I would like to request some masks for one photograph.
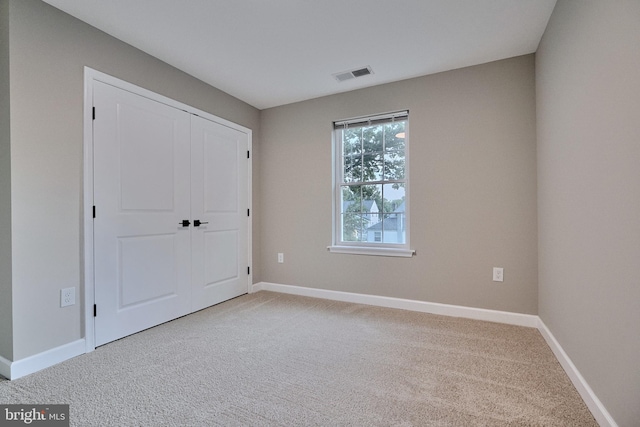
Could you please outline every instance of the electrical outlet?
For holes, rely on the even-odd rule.
[[[495,267],[493,269],[493,281],[498,282],[503,282],[504,276],[503,268]]]
[[[71,288],[66,288],[61,290],[61,297],[60,306],[63,307],[70,306],[75,304],[75,287],[69,287]]]
[[[284,263],[284,254],[282,253],[278,253],[278,263]]]

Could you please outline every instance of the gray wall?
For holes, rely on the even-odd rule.
[[[537,247],[534,55],[528,55],[487,64],[316,99],[261,111],[261,231],[262,279],[267,282],[412,299],[533,314],[537,314]],[[328,253],[326,247],[331,244],[332,164],[331,155],[332,121],[341,119],[402,109],[410,109],[411,246],[418,254],[410,259]],[[491,282],[493,266],[504,267],[504,283]],[[285,264],[277,264],[277,252],[285,253]]]
[[[206,111],[254,130],[254,149],[258,147],[259,117],[258,110],[152,57],[141,52],[38,0],[14,0],[10,2],[11,152],[13,216],[13,359],[18,360],[81,338],[81,303],[69,308],[59,309],[59,293],[61,288],[72,286],[80,289],[82,281],[82,221],[83,69],[85,65]],[[259,266],[254,265],[254,272],[259,280]],[[256,184],[253,194],[260,194]],[[254,164],[258,156],[257,149],[254,153]]]
[[[640,4],[637,0],[601,1],[559,0],[536,56],[539,212],[539,314],[591,387],[620,426],[637,426],[640,419],[640,35]]]
[[[0,356],[11,361],[13,356],[12,341],[12,310],[11,303],[12,299],[11,278],[11,192],[10,127],[9,58],[9,5],[8,0],[0,0]]]

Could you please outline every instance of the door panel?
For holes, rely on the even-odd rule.
[[[238,213],[238,161],[239,142],[236,133],[226,134],[225,128],[218,124],[223,129],[207,129],[195,134],[196,138],[200,137],[204,140],[196,142],[196,144],[203,143],[204,155],[204,163],[203,167],[204,175],[204,192],[205,202],[204,209],[206,213],[216,214],[224,212],[234,214]],[[212,126],[217,124],[209,122]]]
[[[175,141],[173,128],[175,124],[173,120],[161,115],[125,104],[120,104],[118,114],[118,137],[120,149],[120,175],[122,206],[122,210],[149,210],[156,211],[163,210],[170,211],[174,209],[174,157]]]
[[[145,236],[136,236],[122,237],[118,239],[118,262],[121,267],[118,279],[118,285],[120,298],[119,309],[129,309],[135,306],[176,295],[179,291],[176,285],[175,256],[176,240],[175,235],[167,235]]]
[[[96,215],[94,222],[94,241],[95,297],[98,315],[95,320],[95,345],[100,345],[186,314],[190,311],[191,253],[190,229],[182,227],[179,222],[190,217],[190,118],[187,113],[100,82],[94,82],[94,105],[97,111],[94,126],[94,199]]]
[[[238,230],[226,231],[203,231],[204,237],[204,247],[205,261],[205,286],[211,286],[224,281],[239,279],[238,262]]]
[[[192,140],[191,153],[192,180],[191,184],[192,198],[192,218],[207,223],[193,228],[192,239],[192,309],[195,311],[240,295],[248,292],[248,277],[247,273],[248,259],[248,163],[246,154],[248,149],[248,134],[196,116],[192,116]]]

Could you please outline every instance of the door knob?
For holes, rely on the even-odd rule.
[[[194,227],[198,227],[202,224],[208,224],[208,222],[206,222],[198,220],[194,220]]]
[[[190,221],[185,219],[186,220],[181,221],[179,224],[183,226],[181,227],[188,227],[190,225]]]

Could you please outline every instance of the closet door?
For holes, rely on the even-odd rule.
[[[191,306],[191,226],[182,227],[182,220],[190,220],[190,115],[182,111],[100,82],[94,82],[94,105],[97,113],[94,122],[94,199],[96,214],[94,221],[94,240],[95,298],[97,310],[95,321],[95,343],[100,345],[189,313]]]
[[[191,185],[191,209],[194,226],[192,234],[192,311],[198,310],[246,293],[248,289],[248,167],[249,161],[247,157],[248,143],[248,135],[242,132],[197,116],[192,116],[192,134],[191,157],[192,174]]]

